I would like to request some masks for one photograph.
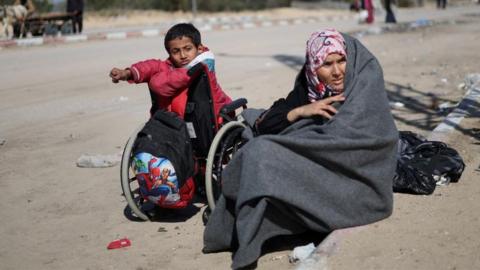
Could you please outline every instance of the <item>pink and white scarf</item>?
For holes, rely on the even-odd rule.
[[[307,80],[309,101],[313,102],[329,96],[340,94],[332,88],[320,81],[319,80],[316,73],[317,69],[322,66],[328,55],[332,53],[337,53],[346,56],[346,48],[345,41],[341,34],[336,29],[327,29],[315,32],[312,34],[307,42],[306,49],[306,67],[305,71]]]

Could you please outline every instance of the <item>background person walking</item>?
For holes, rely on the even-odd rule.
[[[83,19],[84,1],[82,0],[67,0],[67,8],[66,8],[68,13],[72,13],[73,33],[81,33],[83,28]]]
[[[447,0],[437,0],[437,7],[438,9],[442,8],[440,9],[444,9],[446,8]]]
[[[388,23],[395,23],[397,22],[391,6],[392,2],[392,0],[385,0],[386,20],[385,18],[385,22]]]

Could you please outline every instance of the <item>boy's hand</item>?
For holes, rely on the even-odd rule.
[[[130,79],[132,74],[131,73],[130,69],[123,69],[113,68],[110,72],[109,76],[112,78],[112,82],[114,83],[118,83],[121,80],[126,80]]]

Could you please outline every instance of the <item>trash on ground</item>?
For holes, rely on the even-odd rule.
[[[100,154],[94,155],[84,154],[79,157],[76,163],[77,167],[86,168],[101,168],[112,167],[120,163],[121,159],[121,152],[120,154],[104,155],[98,155]]]
[[[427,195],[432,194],[438,185],[446,185],[451,182],[458,182],[465,168],[465,164],[458,151],[452,148],[440,141],[431,141],[427,140],[422,136],[410,131],[399,131],[399,143],[397,153],[397,166],[393,181],[393,192]]]
[[[471,88],[480,87],[480,73],[476,73],[472,74],[468,74],[465,78],[464,80],[467,88]]]
[[[441,111],[443,111],[456,107],[456,104],[453,104],[449,102],[446,102],[442,103],[438,105],[438,109]]]
[[[6,139],[0,138],[0,146],[2,146],[6,143]]]
[[[131,241],[127,238],[121,238],[123,239],[118,239],[113,241],[108,244],[107,249],[117,249],[125,247],[131,246]]]
[[[422,19],[417,19],[417,20],[411,23],[410,22],[410,27],[413,28],[424,26],[432,25],[432,22],[431,21],[427,19],[421,18]]]
[[[436,185],[439,186],[447,186],[451,181],[450,177],[447,176],[449,175],[443,174],[441,175],[433,175],[433,179],[436,181]]]
[[[401,102],[389,102],[390,107],[393,109],[397,109],[405,107],[405,104]]]
[[[289,256],[289,262],[292,263],[305,260],[308,257],[315,251],[315,247],[314,243],[307,244],[309,245],[295,247]]]
[[[448,83],[448,79],[447,78],[443,78],[442,77],[441,82],[445,84]]]

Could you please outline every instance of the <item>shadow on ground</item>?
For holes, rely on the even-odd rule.
[[[398,102],[404,105],[404,107],[394,109],[392,112],[396,121],[421,130],[432,131],[442,122],[465,135],[480,141],[480,129],[476,128],[465,128],[444,118],[453,111],[464,113],[466,117],[472,118],[476,118],[480,117],[480,103],[467,99],[462,100],[458,105],[445,108],[441,108],[441,104],[453,104],[457,101],[441,98],[432,93],[425,93],[413,88],[408,85],[403,85],[391,82],[386,82],[386,89],[390,102]]]
[[[150,217],[150,221],[155,222],[163,222],[172,223],[183,222],[189,219],[197,214],[201,209],[201,207],[196,206],[193,204],[189,204],[186,208],[178,209],[170,209],[157,207],[153,207],[147,211],[144,212]],[[126,205],[124,209],[124,216],[129,220],[135,222],[146,222],[139,218],[132,213],[130,206]]]
[[[302,67],[305,62],[305,57],[301,57],[294,55],[275,55],[274,54],[273,59],[285,65],[298,72],[300,71]]]

